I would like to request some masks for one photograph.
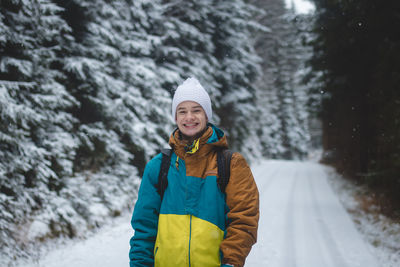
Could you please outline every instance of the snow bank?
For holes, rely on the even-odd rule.
[[[382,267],[395,267],[400,266],[400,224],[383,215],[376,212],[377,207],[371,206],[367,212],[361,208],[361,203],[357,201],[357,195],[363,194],[367,191],[365,187],[355,184],[350,181],[345,179],[334,171],[333,168],[327,167],[327,170],[329,174],[329,181],[342,204],[346,209],[350,215],[356,226],[356,227],[363,237],[370,245],[376,257],[379,261]]]

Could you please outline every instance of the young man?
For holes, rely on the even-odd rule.
[[[246,258],[252,246],[256,241],[259,215],[259,197],[258,190],[250,169],[243,156],[238,153],[233,153],[230,165],[230,178],[224,193],[219,189],[217,182],[218,167],[216,149],[227,148],[226,135],[209,121],[212,116],[211,102],[208,94],[195,78],[189,78],[176,89],[172,105],[172,114],[178,127],[171,135],[169,143],[173,151],[167,178],[168,184],[162,199],[157,191],[157,185],[162,157],[160,153],[148,163],[145,169],[131,223],[135,233],[130,242],[131,247],[129,255],[131,267],[147,266],[176,267],[196,267],[243,266]]]

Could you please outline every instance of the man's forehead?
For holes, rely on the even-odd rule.
[[[179,110],[179,109],[194,108],[201,108],[203,107],[199,104],[195,104],[197,105],[187,106],[183,105],[179,105],[177,109]]]

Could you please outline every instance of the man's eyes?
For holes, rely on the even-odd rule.
[[[179,113],[177,114],[185,114],[189,111],[182,110],[177,112]],[[201,109],[196,109],[191,112],[193,113],[200,113],[201,111]]]

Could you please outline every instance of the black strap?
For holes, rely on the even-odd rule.
[[[172,149],[162,149],[161,154],[162,152],[162,158],[159,175],[158,179],[157,192],[159,193],[161,200],[162,201],[164,194],[165,191],[168,185],[168,180],[167,178],[171,160],[172,153]]]
[[[217,149],[217,155],[218,177],[217,182],[218,186],[222,193],[225,193],[225,190],[230,178],[230,164],[233,152],[227,149]],[[171,160],[172,153],[172,149],[162,149],[161,154],[162,152],[162,158],[158,180],[157,189],[158,195],[159,193],[162,202],[164,193],[168,185],[168,180],[167,178]]]
[[[217,156],[218,174],[218,178],[217,183],[222,193],[225,193],[225,190],[230,178],[230,164],[233,152],[227,149],[220,149],[218,150],[217,151]]]

